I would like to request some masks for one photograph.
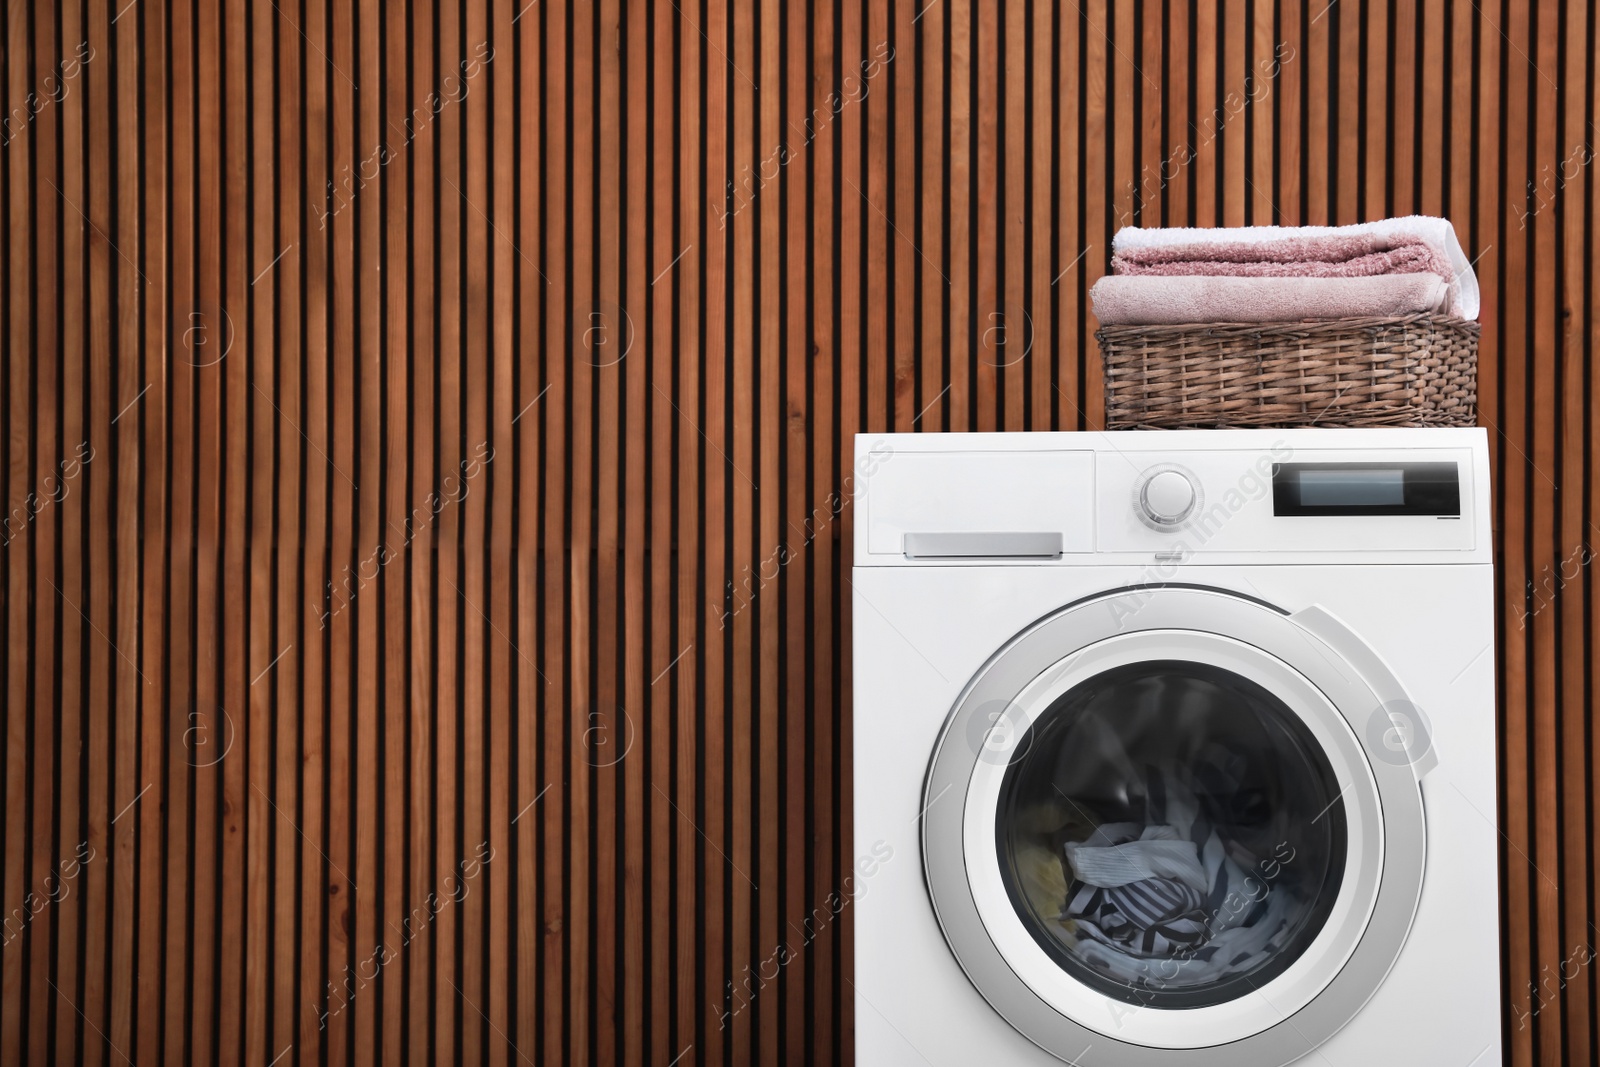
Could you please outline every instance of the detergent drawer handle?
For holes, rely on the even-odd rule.
[[[1001,558],[1056,559],[1063,554],[1063,536],[1059,531],[1051,532],[909,532],[904,535],[903,551],[907,558]]]

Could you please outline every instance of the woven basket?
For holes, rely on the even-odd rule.
[[[1218,323],[1160,326],[1104,326],[1095,333],[1104,359],[1107,428],[1196,428],[1274,426],[1469,426],[1475,424],[1478,324],[1440,315],[1418,314],[1404,317],[1354,318],[1284,323]]]

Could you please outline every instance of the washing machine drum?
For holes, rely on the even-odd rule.
[[[1432,762],[1416,711],[1376,656],[1335,619],[1316,608],[1292,615],[1255,600],[1214,590],[1165,587],[1118,591],[1068,607],[1031,627],[995,655],[965,691],[945,726],[928,775],[922,830],[929,893],[952,950],[979,991],[1024,1035],[1065,1061],[1083,1064],[1279,1065],[1304,1056],[1352,1018],[1382,982],[1405,940],[1420,892],[1425,839],[1418,778]]]

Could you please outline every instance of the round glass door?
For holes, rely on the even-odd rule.
[[[1015,636],[974,676],[950,712],[925,779],[921,819],[924,872],[935,915],[956,960],[987,1002],[1033,1043],[1080,1067],[1276,1067],[1303,1058],[1346,1023],[1376,991],[1405,941],[1420,893],[1426,849],[1421,794],[1412,768],[1384,759],[1361,724],[1404,692],[1363,644],[1319,608],[1293,614],[1219,591],[1174,587],[1120,592],[1068,606]]]
[[[1072,977],[1107,996],[1150,1008],[1192,1008],[1225,1003],[1262,987],[1294,964],[1319,935],[1340,892],[1347,848],[1346,816],[1333,766],[1299,717],[1268,689],[1239,674],[1204,663],[1165,659],[1115,667],[1076,684],[1035,717],[1006,768],[995,809],[996,854],[1010,901],[1036,943]]]

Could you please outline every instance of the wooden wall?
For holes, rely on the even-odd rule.
[[[1340,223],[1413,211],[1451,216],[1484,282],[1481,421],[1492,430],[1501,608],[1503,960],[1508,1063],[1591,1063],[1597,1052],[1595,783],[1593,509],[1600,502],[1595,138],[1597,10],[1580,0],[1108,2],[589,0],[11,0],[5,20],[2,317],[4,758],[0,1062],[343,1062],[709,1063],[849,1061],[853,1007],[851,911],[806,925],[850,870],[850,435],[860,430],[1093,429],[1102,403],[1086,293],[1120,224]]]

